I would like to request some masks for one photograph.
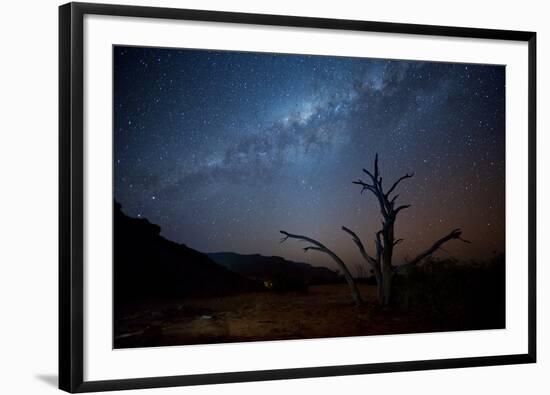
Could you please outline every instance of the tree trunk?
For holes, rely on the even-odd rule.
[[[387,306],[391,304],[392,302],[392,291],[393,273],[389,273],[386,275],[384,275],[382,282],[379,286],[382,290],[382,299],[379,301],[382,306]]]
[[[361,297],[356,283],[351,276],[349,279],[347,277],[346,280],[350,288],[352,293],[352,297],[356,306],[361,306],[363,302]]]
[[[388,306],[391,302],[391,288],[393,276],[393,268],[392,264],[394,241],[394,224],[392,218],[385,218],[386,221],[383,227],[382,234],[384,243],[383,245],[381,274],[382,280],[379,285],[382,289],[382,298],[380,302],[382,306]]]

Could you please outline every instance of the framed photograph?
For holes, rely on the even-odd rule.
[[[70,3],[60,7],[59,61],[60,155],[60,312],[59,381],[61,390],[80,392],[527,363],[536,362],[535,222],[536,34],[528,32],[99,4]]]

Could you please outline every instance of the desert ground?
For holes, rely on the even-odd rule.
[[[461,322],[460,309],[449,309],[442,315],[429,309],[380,308],[376,302],[376,286],[360,284],[361,294],[366,302],[364,306],[356,307],[351,302],[349,290],[345,284],[310,286],[307,293],[291,292],[287,293],[263,292],[248,293],[218,298],[198,298],[130,304],[120,311],[116,319],[114,345],[118,348],[196,344],[334,337],[426,332],[469,329],[467,322]]]

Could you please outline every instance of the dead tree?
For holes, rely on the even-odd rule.
[[[468,243],[470,242],[461,238],[462,232],[460,228],[453,229],[450,233],[436,241],[432,246],[411,260],[401,265],[394,265],[392,261],[395,246],[402,242],[402,239],[395,239],[394,226],[398,213],[411,206],[407,204],[396,206],[398,194],[392,195],[401,181],[413,177],[414,173],[406,174],[395,181],[388,190],[384,191],[378,163],[378,155],[376,153],[373,172],[363,168],[363,172],[369,176],[370,182],[359,180],[352,183],[362,186],[361,193],[368,190],[375,196],[379,204],[382,217],[382,228],[375,233],[375,255],[369,254],[358,235],[343,225],[342,230],[351,236],[361,255],[372,268],[377,283],[378,297],[379,303],[384,306],[389,305],[391,301],[392,282],[397,272],[405,268],[411,267],[416,265],[439,249],[445,242],[455,239]],[[316,240],[305,236],[291,234],[285,231],[280,231],[285,236],[281,241],[291,238],[309,242],[311,246],[305,247],[303,251],[314,250],[326,253],[333,258],[341,269],[350,288],[354,302],[359,306],[362,302],[361,297],[356,284],[345,263],[333,252]]]
[[[403,180],[413,177],[414,173],[406,174],[395,181],[388,190],[384,191],[378,163],[378,154],[376,154],[374,164],[374,172],[364,169],[364,173],[370,177],[370,183],[359,180],[352,183],[362,186],[361,193],[368,190],[375,196],[379,204],[382,217],[382,229],[376,232],[375,238],[376,256],[369,255],[359,237],[352,231],[344,227],[342,229],[351,235],[363,258],[372,266],[378,284],[378,298],[381,305],[389,305],[391,300],[392,281],[397,272],[405,268],[411,267],[416,265],[439,249],[446,242],[454,239],[470,242],[461,238],[462,232],[460,228],[453,229],[450,233],[439,239],[429,248],[410,261],[402,265],[393,265],[393,254],[395,246],[404,240],[395,238],[394,227],[397,216],[402,210],[409,208],[409,204],[395,206],[399,194],[392,194]]]

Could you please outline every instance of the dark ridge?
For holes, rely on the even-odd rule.
[[[290,261],[278,256],[263,256],[258,254],[246,255],[230,252],[218,252],[216,253],[208,253],[207,256],[217,263],[245,277],[262,281],[272,281],[282,277],[297,281],[302,281],[309,285],[329,284],[343,282],[338,273],[325,267],[316,267],[306,263]]]
[[[131,218],[122,212],[121,205],[115,202],[114,210],[114,286],[115,302],[127,300],[146,300],[169,297],[204,296],[220,296],[263,289],[263,284],[243,277],[214,262],[207,256],[182,244],[169,241],[160,235],[161,228],[145,219]]]

